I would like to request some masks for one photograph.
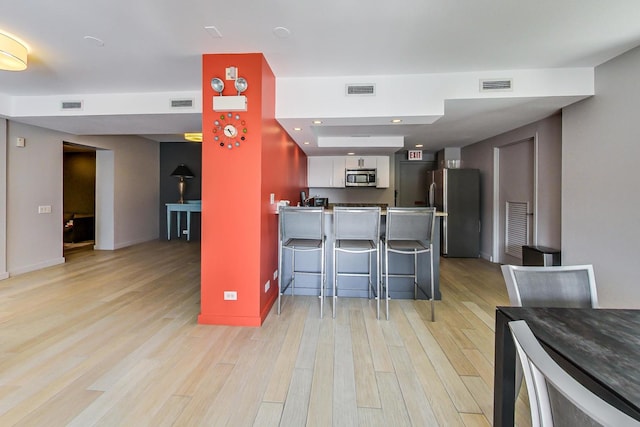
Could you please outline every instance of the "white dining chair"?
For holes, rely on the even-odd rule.
[[[608,426],[615,427],[640,426],[640,422],[614,407],[586,388],[570,375],[550,357],[541,345],[525,321],[520,321],[509,322],[509,327],[514,340],[515,346],[523,367],[529,398],[532,423],[532,427],[571,426]]]

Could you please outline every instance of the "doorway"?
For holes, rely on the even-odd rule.
[[[399,161],[398,187],[398,193],[395,201],[396,206],[405,207],[427,206],[428,189],[427,186],[427,175],[428,171],[435,169],[435,161]]]
[[[533,137],[496,148],[494,154],[495,168],[494,175],[496,191],[494,191],[494,226],[495,241],[494,252],[494,258],[498,263],[521,265],[522,261],[522,246],[534,244],[536,240],[536,203],[535,199],[536,143],[537,138]]]
[[[85,250],[93,250],[95,243],[96,168],[96,149],[63,141],[63,254]]]

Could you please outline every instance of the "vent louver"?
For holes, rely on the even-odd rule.
[[[192,99],[172,99],[171,102],[171,108],[189,108],[193,107],[194,100]]]
[[[509,91],[513,90],[513,79],[486,79],[484,80],[480,80],[480,91],[484,92],[489,91]]]
[[[375,95],[375,84],[347,84],[346,87],[346,96],[361,95]]]
[[[61,105],[62,110],[81,110],[83,107],[83,102],[81,101],[63,101],[62,100]]]

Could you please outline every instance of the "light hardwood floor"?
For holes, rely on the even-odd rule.
[[[390,321],[375,318],[374,301],[363,299],[339,299],[337,318],[331,319],[329,299],[324,319],[319,319],[319,301],[313,297],[288,298],[279,317],[273,309],[261,328],[198,325],[200,261],[198,242],[156,241],[111,252],[91,251],[70,254],[65,264],[0,281],[0,426],[280,426],[488,426],[492,419],[494,328],[494,306],[509,304],[499,266],[477,259],[442,259],[441,266],[442,301],[436,302],[436,323],[431,323],[428,301],[392,300]],[[518,404],[518,424],[528,425],[527,410],[522,397]]]

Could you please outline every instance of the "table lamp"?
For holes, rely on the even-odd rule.
[[[194,175],[190,169],[184,164],[180,164],[171,174],[171,176],[175,176],[179,177],[178,187],[179,191],[179,203],[184,203],[184,193],[186,186],[185,178],[189,178],[189,179],[194,177]]]

